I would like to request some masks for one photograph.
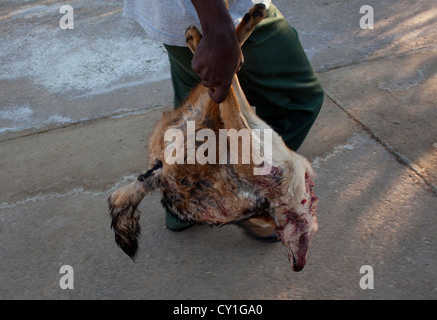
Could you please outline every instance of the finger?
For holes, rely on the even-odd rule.
[[[191,66],[193,71],[200,76],[202,76],[201,73],[204,72],[204,68],[202,66],[202,62],[198,60],[201,60],[196,58],[198,57],[195,55],[192,60],[191,62]]]
[[[217,79],[213,77],[207,76],[203,77],[200,78],[202,79],[201,81],[202,85],[208,88],[213,88],[221,86],[222,83]]]
[[[237,72],[240,71],[244,63],[244,57],[241,53],[241,58],[240,63],[238,67]]]
[[[230,87],[226,87],[220,86],[222,87],[210,88],[209,90],[209,94],[212,99],[217,103],[219,103],[223,102],[226,98],[229,92]]]
[[[217,85],[212,82],[213,81],[206,80],[202,80],[202,82],[201,82],[203,86],[208,88],[212,88],[216,86]]]

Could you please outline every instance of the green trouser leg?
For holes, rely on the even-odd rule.
[[[271,5],[267,16],[257,27],[243,46],[244,63],[238,75],[241,86],[250,104],[256,107],[256,114],[265,121],[279,134],[290,149],[297,150],[305,139],[319,112],[322,105],[324,96],[322,87],[310,64],[299,40],[296,30],[291,27],[276,7]],[[200,78],[191,68],[192,53],[189,48],[165,45],[168,52],[175,97],[175,107],[181,106],[193,87],[200,83]]]

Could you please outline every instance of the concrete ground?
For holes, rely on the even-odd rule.
[[[374,29],[362,30],[359,26],[361,1],[274,1],[297,31],[326,92],[325,102],[319,117],[300,151],[311,161],[318,175],[316,192],[319,198],[319,230],[314,239],[308,263],[301,273],[292,273],[282,244],[257,243],[234,225],[211,229],[206,226],[196,226],[181,233],[174,233],[164,228],[164,217],[158,194],[146,197],[140,205],[142,233],[138,258],[134,264],[115,244],[105,201],[112,190],[131,181],[146,168],[146,139],[163,110],[171,108],[172,94],[167,58],[161,44],[146,39],[140,27],[122,16],[122,0],[70,1],[75,13],[75,30],[60,30],[59,23],[61,2],[48,0],[2,2],[0,6],[0,299],[437,299],[437,197],[437,10],[431,1],[371,1],[364,3],[373,6],[375,15]],[[374,289],[360,289],[360,267],[368,264],[374,269]],[[74,289],[60,289],[62,265],[71,265],[74,271]]]

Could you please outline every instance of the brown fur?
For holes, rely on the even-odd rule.
[[[256,116],[246,99],[236,76],[226,100],[219,105],[210,99],[207,88],[200,85],[194,88],[185,104],[180,108],[164,112],[161,120],[157,123],[149,140],[149,171],[133,183],[114,192],[109,199],[110,213],[117,243],[131,258],[135,257],[138,245],[139,228],[137,207],[146,194],[155,190],[161,190],[163,206],[183,221],[204,222],[214,225],[223,225],[256,216],[261,217],[275,226],[278,235],[287,249],[293,270],[300,271],[305,264],[312,237],[318,228],[315,213],[317,199],[313,191],[313,183],[311,178],[314,174],[307,160],[286,147],[280,136],[273,132],[273,156],[270,173],[266,175],[254,175],[254,169],[259,167],[252,161],[247,164],[242,164],[241,159],[243,155],[240,147],[238,157],[238,164],[185,164],[166,164],[164,153],[170,142],[163,141],[166,131],[173,128],[181,130],[184,134],[184,143],[180,145],[187,157],[187,121],[195,121],[196,132],[204,128],[212,129],[218,138],[220,129],[246,130],[271,128]],[[240,45],[246,40],[259,21],[263,19],[266,13],[265,5],[255,5],[244,18],[236,30]],[[186,32],[188,46],[194,52],[201,38],[200,32],[194,27],[189,27]],[[216,141],[216,156],[219,157],[219,147]],[[264,148],[261,141],[259,148]]]

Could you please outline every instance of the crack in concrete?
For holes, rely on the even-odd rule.
[[[111,119],[119,119],[130,116],[135,115],[140,115],[145,114],[150,112],[168,107],[168,105],[160,105],[146,106],[140,109],[130,110],[121,110],[105,114],[92,118],[81,119],[81,120],[64,123],[61,125],[49,125],[43,126],[39,128],[29,128],[21,131],[11,132],[7,132],[3,135],[12,134],[12,136],[7,136],[2,140],[2,134],[0,134],[0,143],[3,142],[36,135],[56,130],[74,126],[88,124],[102,120]]]
[[[9,209],[14,208],[17,206],[42,200],[48,200],[66,197],[76,195],[88,195],[92,197],[96,197],[105,195],[109,196],[114,191],[120,187],[136,180],[137,175],[130,175],[124,177],[112,187],[110,189],[103,191],[87,191],[82,187],[73,189],[63,193],[38,194],[38,195],[14,202],[12,203],[4,202],[0,204],[0,209]]]
[[[357,118],[349,111],[346,108],[342,103],[334,98],[332,94],[325,89],[325,95],[342,111],[352,120],[358,125],[374,140],[379,144],[388,152],[393,156],[396,161],[410,169],[417,176],[431,189],[433,193],[437,195],[437,187],[426,175],[426,170],[413,162],[406,156],[398,152],[390,145],[377,136],[372,130]]]

